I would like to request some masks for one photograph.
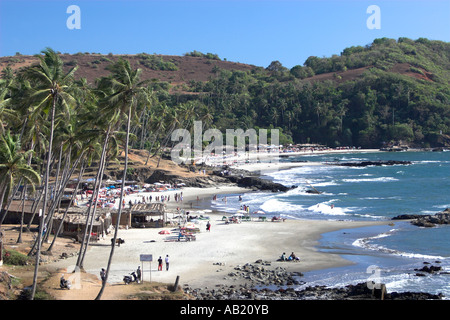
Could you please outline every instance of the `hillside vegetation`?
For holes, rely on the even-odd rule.
[[[441,133],[449,134],[450,70],[450,44],[442,42],[423,39],[413,40],[402,38],[397,41],[385,38],[376,40],[366,47],[353,47],[345,49],[340,55],[327,58],[309,57],[302,66],[298,65],[289,70],[275,60],[264,72],[256,69],[252,72],[220,71],[216,78],[207,82],[191,84],[193,91],[204,93],[200,101],[214,109],[215,123],[219,128],[234,127],[280,127],[289,139],[295,142],[319,142],[330,146],[351,145],[366,147],[380,147],[384,143],[402,143],[422,147],[439,144]]]
[[[150,148],[154,151],[174,128],[171,121],[167,120],[163,125],[151,124],[152,119],[160,119],[171,112],[173,117],[190,116],[192,120],[202,120],[206,127],[214,127],[224,132],[228,128],[280,128],[282,133],[280,143],[321,143],[330,146],[350,145],[375,148],[387,143],[399,143],[422,147],[443,145],[442,138],[450,133],[450,43],[420,38],[416,40],[406,38],[392,39],[375,39],[371,45],[345,48],[340,54],[329,57],[309,57],[305,62],[289,69],[276,60],[266,68],[225,61],[214,54],[204,54],[196,51],[180,56],[164,56],[146,53],[122,56],[81,53],[73,55],[60,54],[66,70],[74,66],[79,67],[74,75],[76,80],[85,79],[90,86],[95,86],[96,78],[108,76],[108,66],[122,58],[127,59],[133,68],[142,68],[142,80],[149,80],[149,88],[156,94],[153,105],[137,111],[142,123],[132,131],[141,140],[132,145],[137,148]],[[37,62],[37,57],[17,55],[0,59],[4,79],[11,77],[13,72]],[[183,128],[188,126],[188,122],[184,122]],[[155,137],[159,137],[158,142],[154,143]],[[192,111],[185,113],[186,107]]]

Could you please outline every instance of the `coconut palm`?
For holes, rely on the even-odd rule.
[[[10,108],[11,98],[9,95],[10,89],[9,87],[13,81],[11,80],[7,81],[3,79],[0,79],[0,133],[3,133],[6,127],[9,127],[8,124],[16,122],[20,122],[17,120],[19,119],[16,110]]]
[[[147,159],[146,160],[145,165],[147,165],[150,158],[150,157],[156,155],[159,150],[159,146],[156,151],[155,151],[153,155],[151,153],[152,150],[154,145],[158,143],[160,132],[160,131],[165,129],[165,121],[164,121],[169,112],[170,108],[169,107],[166,103],[162,103],[158,105],[155,107],[156,111],[154,114],[159,114],[159,119],[154,123],[158,123],[157,127],[155,130],[154,135],[154,139],[148,151]]]
[[[19,179],[23,179],[26,183],[30,183],[34,187],[35,183],[40,183],[40,175],[27,164],[25,159],[31,151],[25,152],[21,152],[21,144],[18,135],[11,135],[10,130],[1,135],[0,139],[0,208],[3,208],[4,199],[7,199],[12,187],[16,184]],[[3,216],[0,222],[0,227],[3,220]]]
[[[53,138],[55,127],[55,114],[57,108],[67,108],[76,101],[70,93],[70,90],[73,83],[73,75],[77,68],[77,66],[73,68],[68,72],[64,74],[63,67],[63,62],[56,52],[49,48],[41,52],[44,55],[38,55],[40,63],[28,69],[25,73],[32,83],[36,85],[30,98],[32,99],[34,108],[34,114],[38,114],[43,112],[47,114],[50,113],[50,134],[46,160],[46,164],[44,188],[43,211],[40,218],[39,232],[37,239],[37,246],[35,270],[30,299],[34,299],[37,282],[37,276],[40,256],[41,244],[41,234],[42,236],[47,206],[48,191],[50,168],[50,163],[52,159]]]
[[[30,151],[24,153],[21,149],[21,144],[18,135],[11,135],[10,130],[0,136],[0,213],[3,206],[4,200],[8,198],[11,188],[17,184],[17,181],[22,181],[26,184],[30,184],[34,192],[35,183],[37,185],[40,181],[40,175],[26,163],[26,159]],[[5,212],[0,221],[0,230],[1,228],[1,224],[5,216]],[[0,261],[2,256],[1,247],[0,245]]]
[[[106,100],[108,109],[112,108],[118,111],[127,120],[126,127],[127,134],[124,149],[125,158],[122,182],[122,186],[120,196],[120,202],[122,204],[125,185],[128,163],[128,149],[131,119],[136,108],[137,101],[146,96],[145,83],[140,81],[141,69],[133,70],[127,60],[119,59],[115,64],[111,65],[110,71],[112,72],[111,76],[103,81],[112,88],[113,93],[108,96]],[[106,270],[106,280],[102,282],[102,287],[95,300],[100,300],[105,287],[109,272],[114,251],[122,210],[122,206],[119,205],[117,223],[112,243],[111,250]]]

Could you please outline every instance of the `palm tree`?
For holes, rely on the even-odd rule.
[[[128,165],[128,149],[131,121],[132,115],[135,110],[137,101],[147,94],[144,86],[145,82],[140,82],[141,69],[133,70],[127,60],[119,59],[116,63],[111,66],[110,71],[112,72],[111,77],[104,80],[112,88],[113,93],[107,97],[108,107],[111,107],[119,112],[126,117],[127,122],[126,127],[126,139],[124,149],[125,160],[123,174],[121,191],[119,204],[122,204]],[[102,282],[102,286],[95,300],[101,299],[107,280],[111,264],[118,232],[122,209],[121,205],[119,207],[117,221],[109,258],[106,270],[106,280]]]
[[[34,186],[40,182],[40,175],[30,167],[26,162],[26,158],[31,151],[25,152],[21,152],[21,144],[18,135],[11,135],[9,131],[8,131],[0,136],[0,213],[3,206],[4,200],[8,198],[11,188],[19,181],[24,181],[24,184],[30,184],[34,192]],[[0,230],[5,213],[0,221]],[[0,245],[0,262],[2,256],[1,247]],[[0,238],[0,243],[3,241]]]
[[[8,96],[10,91],[9,87],[13,80],[7,81],[3,79],[0,79],[0,133],[3,133],[6,127],[13,122],[18,122],[18,116],[17,111],[8,107],[11,102],[11,98],[12,97]]]
[[[160,117],[159,116],[159,121],[154,121],[158,123],[158,125],[155,131],[154,135],[154,139],[151,146],[148,151],[147,159],[146,160],[145,165],[147,165],[150,157],[151,155],[151,151],[153,147],[158,140],[159,134],[161,129],[165,129],[165,125],[164,120],[169,112],[170,108],[168,107],[166,103],[163,103],[157,106],[157,107]],[[153,154],[156,155],[157,151]],[[159,152],[159,147],[158,150]]]
[[[50,169],[50,163],[52,159],[53,138],[55,127],[55,113],[57,107],[63,107],[67,108],[70,104],[73,104],[75,100],[70,93],[71,86],[73,82],[73,75],[77,67],[72,68],[68,73],[63,73],[63,63],[57,53],[50,48],[45,49],[47,50],[42,51],[43,55],[38,56],[40,61],[39,65],[34,66],[27,70],[27,75],[32,82],[36,83],[37,87],[30,98],[35,102],[34,113],[50,113],[50,130],[49,143],[47,152],[44,188],[43,211],[40,218],[39,232],[37,239],[37,247],[35,271],[32,289],[30,299],[34,299],[37,282],[37,276],[40,256],[41,244],[41,237],[43,230],[47,206]]]

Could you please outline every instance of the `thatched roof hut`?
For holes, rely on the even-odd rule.
[[[131,226],[137,228],[160,228],[165,226],[167,221],[166,209],[166,205],[162,203],[141,203],[133,205],[129,210],[131,215]]]
[[[75,237],[79,242],[84,234],[86,226],[86,218],[87,218],[85,213],[86,209],[71,208],[65,218],[63,223],[63,227],[61,231],[62,235]],[[93,224],[91,238],[92,241],[98,240],[108,234],[112,223],[111,215],[109,211],[100,209],[96,209],[96,214],[93,220]],[[52,232],[55,233],[63,217],[64,212],[59,212],[54,214],[54,220],[52,226]]]

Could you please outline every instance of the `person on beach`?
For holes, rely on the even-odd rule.
[[[280,258],[281,261],[286,261],[286,259],[287,261],[286,256],[284,251]]]
[[[104,268],[102,268],[100,272],[100,276],[103,284],[106,280],[106,273]]]
[[[206,226],[206,231],[210,232],[211,225],[209,220]]]
[[[289,257],[289,260],[296,261],[294,260],[299,260],[298,256],[297,258],[296,256],[293,251]]]
[[[170,256],[166,255],[165,260],[166,267],[166,271],[170,270],[169,269],[169,257]]]
[[[141,280],[141,270],[139,265],[136,271],[137,278],[140,283]]]
[[[162,261],[161,255],[158,260],[158,271],[162,271],[162,265],[163,259]]]

